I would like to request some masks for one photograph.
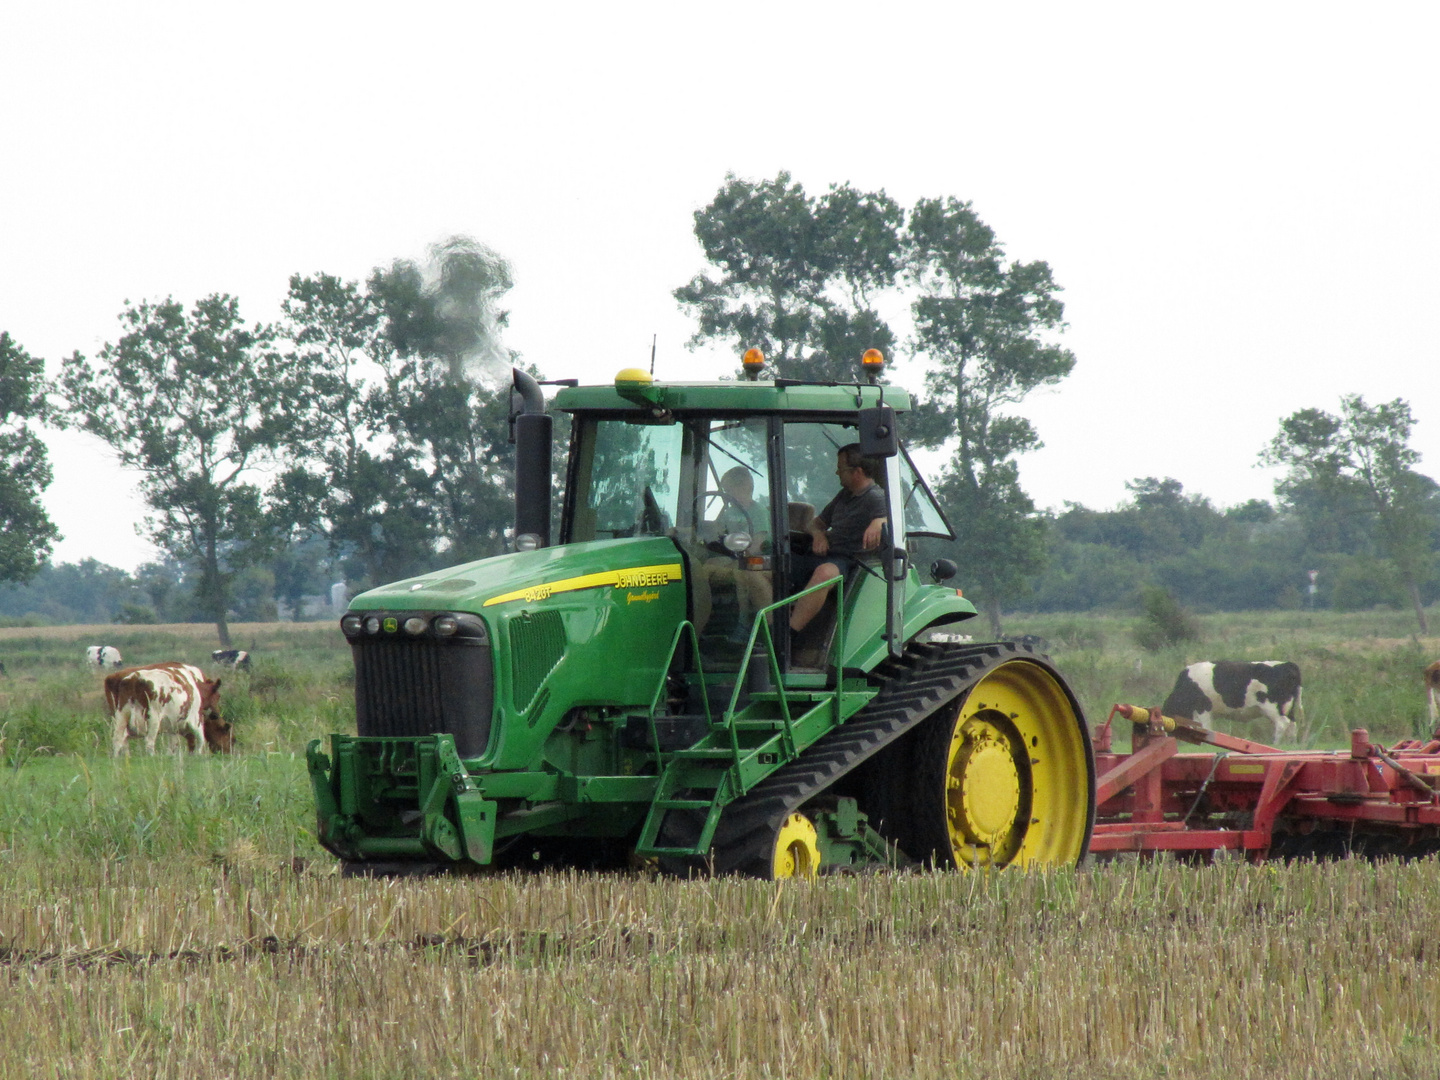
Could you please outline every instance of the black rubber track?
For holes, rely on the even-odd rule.
[[[1063,687],[1064,681],[1045,656],[1020,642],[978,644],[932,643],[910,645],[900,659],[885,661],[872,676],[880,691],[860,712],[723,810],[706,865],[717,872],[768,877],[777,832],[789,815],[928,718],[962,697],[992,669],[1015,658],[1033,661],[1052,673]],[[693,843],[703,819],[693,812],[670,811],[662,833],[666,843]],[[699,866],[666,860],[667,869],[680,872]],[[1077,717],[1084,718],[1071,695]]]

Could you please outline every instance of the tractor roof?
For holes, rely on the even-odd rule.
[[[632,413],[638,410],[662,409],[673,412],[770,414],[775,412],[812,414],[821,413],[853,415],[859,408],[873,406],[882,400],[900,413],[911,410],[909,393],[896,387],[861,384],[831,385],[794,380],[707,382],[700,383],[617,379],[616,385],[568,387],[561,389],[553,402],[556,409],[572,412],[603,412]]]

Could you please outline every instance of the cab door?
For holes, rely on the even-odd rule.
[[[767,417],[710,418],[697,424],[694,531],[685,544],[690,563],[692,588],[692,616],[706,670],[736,670],[758,614],[774,600],[773,560],[775,540],[771,459],[772,427]]]

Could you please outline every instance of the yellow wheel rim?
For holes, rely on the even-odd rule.
[[[803,814],[793,812],[781,827],[778,833],[772,861],[772,877],[776,879],[796,877],[813,878],[818,875],[820,862],[817,831],[813,823]]]
[[[948,833],[954,861],[960,866],[1055,865],[1076,862],[1083,853],[1090,820],[1090,757],[1082,721],[1060,682],[1046,669],[1029,661],[1011,660],[992,670],[972,689],[960,707],[953,724],[944,777]]]

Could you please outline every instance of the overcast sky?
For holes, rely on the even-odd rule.
[[[0,328],[50,364],[115,338],[124,301],[234,293],[249,320],[273,319],[292,272],[358,277],[454,233],[479,238],[514,264],[507,343],[551,376],[607,381],[619,367],[647,362],[655,334],[660,378],[707,378],[733,366],[731,357],[685,350],[692,329],[670,294],[703,266],[691,220],[731,172],[757,180],[787,169],[814,194],[839,181],[886,191],[905,206],[927,195],[967,198],[1016,259],[1047,259],[1063,289],[1075,374],[1023,405],[1047,445],[1024,461],[1022,480],[1041,506],[1115,506],[1136,476],[1172,476],[1221,505],[1272,496],[1273,474],[1254,463],[1283,416],[1308,405],[1336,410],[1342,393],[1411,401],[1423,471],[1440,476],[1440,378],[1434,327],[1440,294],[1436,10],[1432,5],[1236,4],[746,4],[582,5],[215,3],[9,3],[0,9]],[[46,502],[63,534],[56,561],[92,556],[129,570],[154,554],[132,528],[144,510],[105,446],[83,435],[50,439],[56,478]]]

